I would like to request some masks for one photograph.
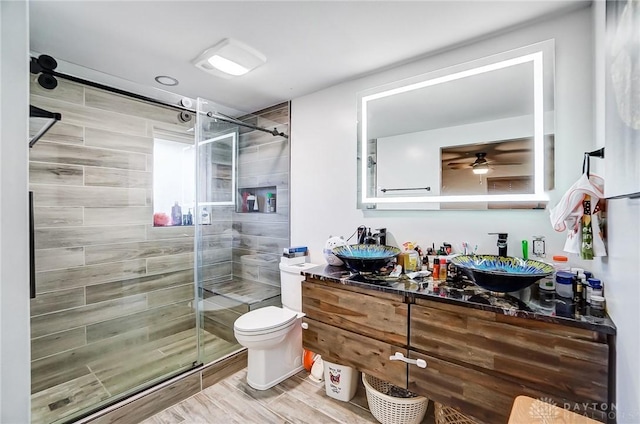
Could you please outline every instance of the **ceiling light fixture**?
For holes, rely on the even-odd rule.
[[[263,54],[251,47],[243,43],[233,39],[227,38],[218,43],[205,51],[195,59],[192,62],[196,67],[204,71],[220,77],[228,79],[237,76],[243,75],[267,62],[266,58]]]
[[[486,159],[486,153],[482,152],[476,154],[477,159],[472,165],[472,173],[479,175],[487,174],[489,170],[488,163]]]
[[[480,175],[487,174],[489,170],[489,168],[487,164],[486,163],[477,166],[473,168],[472,172],[475,174]]]

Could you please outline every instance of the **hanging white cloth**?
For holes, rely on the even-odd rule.
[[[567,239],[564,248],[565,252],[580,254],[582,242],[581,220],[584,213],[583,202],[585,195],[591,196],[591,203],[594,209],[599,200],[604,197],[604,181],[602,177],[592,174],[588,178],[586,173],[583,173],[580,178],[576,181],[564,195],[556,206],[550,210],[550,219],[554,230],[561,232],[567,230]],[[597,257],[602,256],[606,256],[606,250],[600,229],[598,217],[595,214],[591,216],[591,222],[593,237],[593,255]]]

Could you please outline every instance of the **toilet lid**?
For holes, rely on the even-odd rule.
[[[234,324],[234,328],[243,332],[260,332],[266,330],[274,329],[285,326],[289,324],[296,319],[297,313],[293,311],[273,306],[267,306],[244,314],[237,319]]]

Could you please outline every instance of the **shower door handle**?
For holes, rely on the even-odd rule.
[[[29,251],[30,273],[30,298],[33,299],[36,297],[36,286],[35,259],[35,234],[34,215],[33,196],[33,192],[29,190]]]

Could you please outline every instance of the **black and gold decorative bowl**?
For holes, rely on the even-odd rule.
[[[460,255],[451,259],[451,263],[463,271],[477,285],[487,290],[498,292],[512,292],[521,290],[554,272],[554,267],[547,263],[535,260],[525,260],[520,258],[491,255]]]

